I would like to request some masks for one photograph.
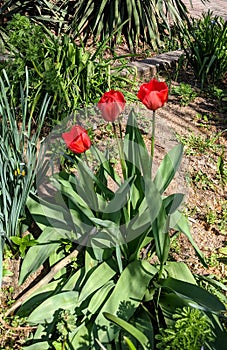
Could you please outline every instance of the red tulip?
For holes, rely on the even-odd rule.
[[[117,119],[119,115],[124,109],[126,102],[124,96],[121,92],[113,90],[104,93],[98,103],[98,107],[102,113],[102,117],[107,121],[113,122]]]
[[[62,133],[62,138],[64,139],[65,143],[69,149],[73,152],[77,154],[83,153],[91,147],[91,141],[85,129],[78,125],[74,125],[69,132]]]
[[[168,87],[166,83],[164,82],[160,82],[156,79],[152,79],[149,83],[146,83],[142,84],[137,95],[137,96],[145,106],[149,109],[154,111],[164,105],[168,98]]]

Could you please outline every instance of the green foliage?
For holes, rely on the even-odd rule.
[[[171,91],[172,94],[178,97],[179,101],[181,106],[186,106],[196,98],[197,94],[193,88],[188,84],[184,83],[180,83],[180,84],[176,86],[172,86]]]
[[[9,243],[11,236],[17,235],[21,236],[23,219],[26,217],[26,203],[30,192],[34,187],[35,174],[38,161],[38,156],[37,148],[40,134],[44,119],[48,108],[49,100],[47,96],[43,99],[39,112],[35,116],[37,125],[35,133],[33,129],[33,115],[28,111],[29,88],[28,89],[29,82],[28,73],[26,69],[26,77],[24,89],[20,85],[20,105],[14,105],[14,96],[11,85],[5,71],[0,79],[0,111],[1,115],[0,126],[0,233],[0,262],[2,266],[3,245],[5,241]],[[0,265],[0,271],[3,269]]]
[[[221,132],[216,135],[212,137],[208,137],[204,138],[203,136],[192,133],[187,138],[178,134],[177,137],[178,141],[182,143],[185,147],[185,151],[187,155],[191,155],[208,154],[208,152],[212,150],[221,154],[222,154],[223,146],[217,142],[222,133],[223,132]]]
[[[204,88],[204,83],[214,84],[224,77],[227,71],[226,52],[227,54],[227,24],[223,18],[218,16],[214,16],[212,12],[203,13],[202,18],[198,19],[193,18],[181,31],[180,39],[181,41],[181,47],[184,48],[186,55],[202,88]]]
[[[22,237],[17,237],[15,236],[11,237],[11,241],[17,246],[19,247],[20,256],[23,258],[24,258],[26,250],[30,247],[36,245],[38,242],[35,240],[34,239],[31,234],[28,234]]]
[[[69,115],[79,107],[95,102],[100,95],[111,87],[113,88],[117,85],[122,88],[132,86],[133,80],[122,76],[121,72],[126,66],[126,61],[124,57],[120,58],[103,58],[107,48],[107,41],[95,43],[94,47],[86,48],[82,43],[79,47],[69,35],[56,36],[45,28],[45,26],[38,25],[30,21],[28,17],[17,14],[13,18],[8,24],[3,36],[6,47],[10,53],[8,60],[0,65],[6,70],[10,80],[13,81],[12,88],[14,92],[15,98],[17,98],[18,87],[25,74],[25,67],[28,67],[29,73],[30,94],[29,107],[32,112],[40,108],[40,102],[47,92],[52,97],[50,109],[48,115],[50,121],[54,121],[61,120]],[[129,72],[133,74],[133,69]]]
[[[163,159],[152,181],[151,178],[151,161],[137,123],[134,110],[129,113],[124,139],[117,145],[123,149],[125,170],[121,179],[106,151],[105,155],[94,146],[87,153],[86,161],[81,157],[75,157],[75,172],[71,173],[64,170],[52,177],[51,182],[59,193],[50,199],[31,195],[28,204],[30,212],[42,231],[37,245],[29,248],[22,263],[20,279],[21,284],[46,261],[54,268],[49,282],[33,292],[20,307],[17,314],[21,316],[26,316],[29,324],[39,326],[24,348],[27,350],[36,348],[48,349],[54,347],[58,349],[110,349],[114,348],[146,350],[154,349],[154,336],[157,332],[157,324],[163,327],[174,321],[172,317],[177,307],[193,305],[196,309],[202,308],[207,315],[215,311],[217,319],[209,318],[216,335],[225,338],[222,324],[218,322],[220,313],[226,308],[218,299],[205,290],[197,286],[193,275],[185,264],[168,261],[170,246],[169,228],[182,232],[188,237],[203,262],[203,258],[191,236],[187,220],[178,209],[183,198],[181,194],[164,195],[179,166],[182,156],[182,145],[175,146]],[[70,251],[63,249],[62,240],[65,236],[71,242]],[[141,256],[141,249],[149,251],[149,258],[156,258],[156,264],[151,264],[146,258],[146,252]],[[109,184],[109,177],[115,184],[117,189],[114,193]],[[76,265],[71,264],[70,254],[77,258]]]
[[[208,342],[214,340],[213,330],[209,320],[207,316],[199,310],[188,307],[184,307],[181,309],[177,308],[173,316],[174,321],[174,325],[166,328],[167,329],[160,329],[160,334],[155,337],[158,341],[157,348],[159,349],[174,350],[182,349],[189,350],[199,350]]]
[[[57,0],[54,1],[42,0],[35,1],[31,0],[21,0],[15,1],[9,0],[5,0],[0,3],[0,17],[1,25],[3,25],[11,20],[15,14],[19,14],[33,18],[38,21],[45,23],[51,28],[59,33],[64,27],[66,18],[70,11],[69,1],[64,1],[64,2]]]
[[[105,37],[111,37],[113,32],[123,24],[121,30],[117,33],[116,40],[123,35],[130,49],[136,51],[141,41],[147,43],[154,49],[161,45],[160,37],[166,28],[171,32],[170,22],[181,24],[183,19],[187,18],[187,9],[182,1],[160,1],[150,0],[140,1],[114,0],[115,1],[102,0],[96,1],[92,0],[86,1],[82,0],[76,11],[75,18],[71,26],[72,31],[76,29],[83,34],[83,40],[93,37],[96,39],[100,37],[102,41]]]

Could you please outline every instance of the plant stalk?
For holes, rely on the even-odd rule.
[[[153,111],[153,115],[151,129],[151,179],[152,177],[152,168],[154,155],[155,141],[155,120],[156,122],[155,117],[156,119],[155,111]]]

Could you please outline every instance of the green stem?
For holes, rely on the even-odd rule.
[[[126,179],[126,167],[124,155],[122,140],[122,131],[120,122],[119,121],[119,126],[121,137],[121,139],[119,140],[116,129],[116,126],[114,122],[112,122],[113,131],[116,139],[119,153],[120,158],[120,162],[122,170],[123,178]]]
[[[155,116],[156,118],[155,113],[155,111],[153,111],[152,125],[151,136],[151,178],[152,176],[152,167],[154,155],[155,141]]]

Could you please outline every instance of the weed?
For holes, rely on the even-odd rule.
[[[193,133],[187,137],[177,134],[176,135],[178,141],[182,143],[185,147],[185,151],[186,155],[191,155],[206,154],[211,152],[211,150],[215,152],[223,148],[222,145],[218,144],[217,141],[221,134],[220,132],[216,135],[212,137],[207,137],[205,138],[200,135],[196,135]]]
[[[191,102],[197,97],[197,94],[192,87],[188,84],[184,83],[180,83],[180,85],[174,86],[172,86],[171,93],[179,98],[180,105],[182,106],[186,106]]]
[[[194,175],[193,174],[191,179],[194,185],[199,188],[203,190],[214,190],[214,185],[213,181],[209,177],[207,174],[200,170],[198,171],[196,171]]]
[[[210,208],[212,207],[207,206],[207,211],[205,215],[205,220],[208,225],[211,226],[215,227],[220,233],[225,234],[226,234],[226,230],[227,214],[227,201],[224,200],[219,203],[218,208],[214,209]]]

